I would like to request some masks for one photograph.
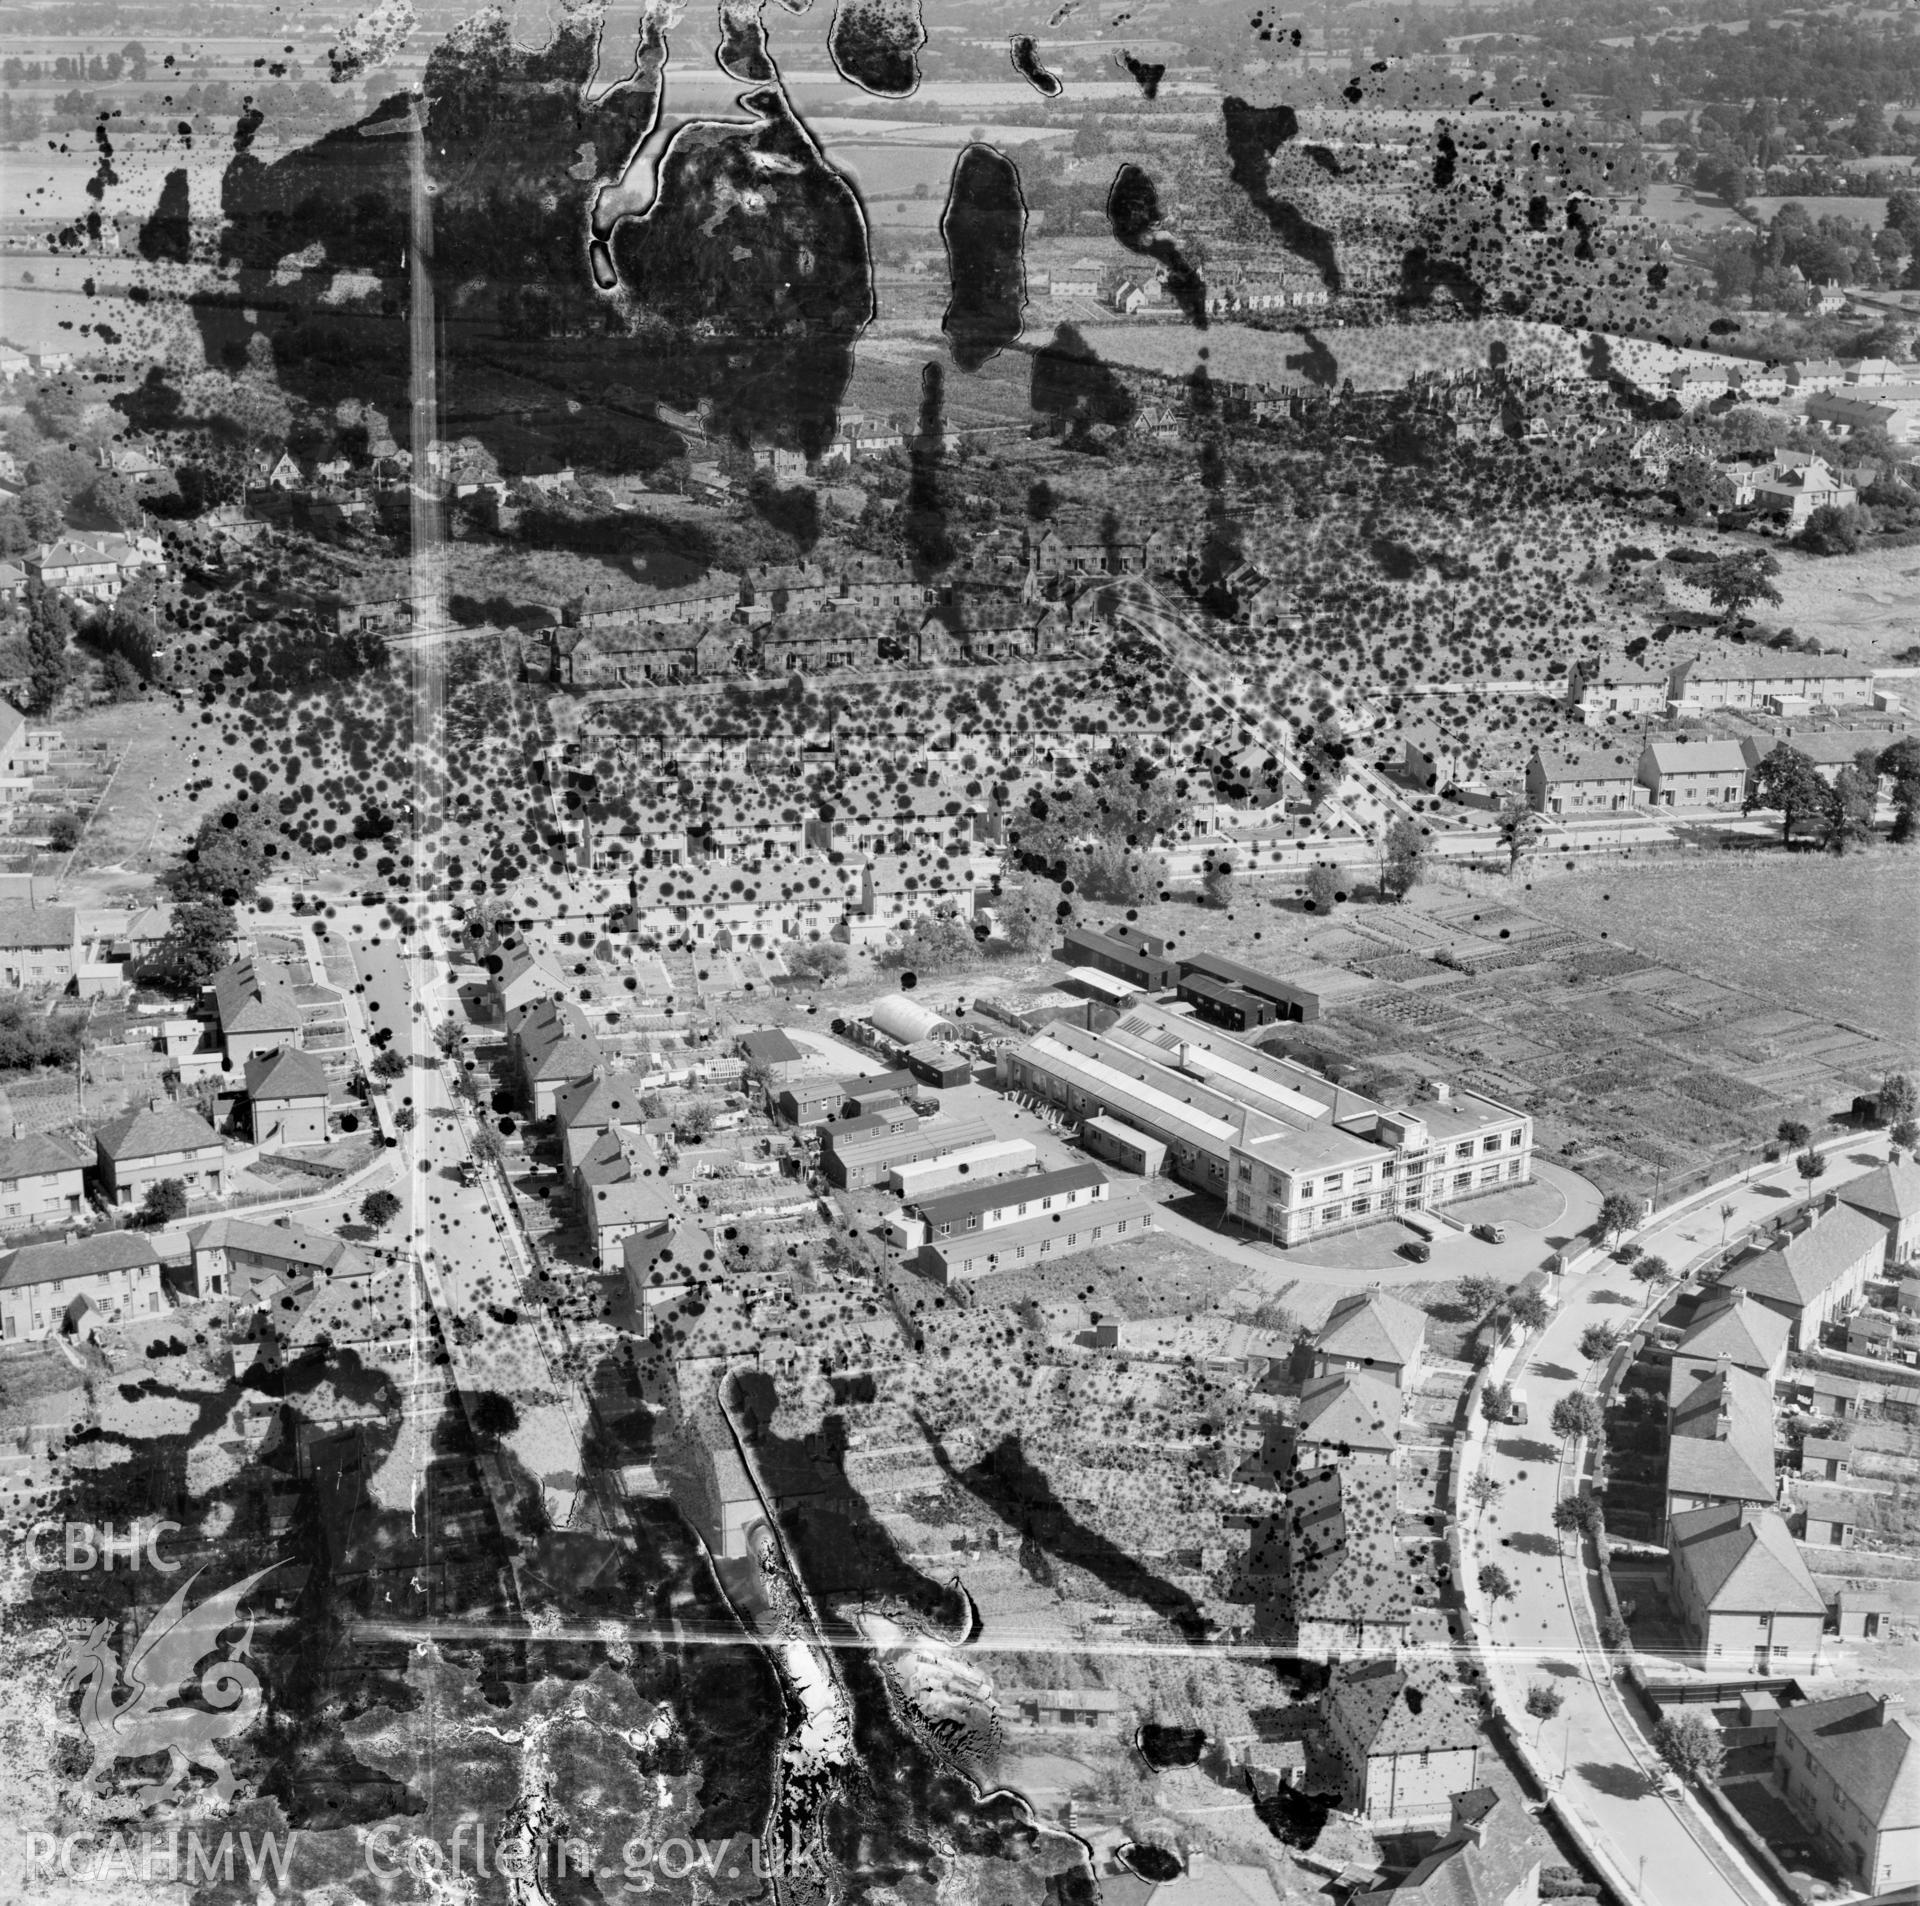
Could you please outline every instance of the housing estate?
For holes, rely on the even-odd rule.
[[[1648,791],[1649,805],[1685,811],[1736,806],[1745,798],[1749,770],[1742,743],[1733,740],[1649,741],[1641,753],[1637,769],[1638,782]]]
[[[1630,755],[1597,750],[1574,754],[1536,750],[1527,764],[1525,783],[1529,804],[1536,812],[1561,815],[1613,812],[1638,806],[1644,798],[1639,778],[1638,761]]]
[[[282,1149],[323,1144],[327,1138],[329,1086],[323,1067],[311,1054],[297,1048],[284,1048],[248,1059],[243,1070],[248,1125],[253,1139],[264,1148]]]
[[[1395,1885],[1356,1894],[1354,1906],[1534,1906],[1539,1899],[1542,1853],[1531,1820],[1517,1800],[1501,1796],[1491,1788],[1481,1787],[1452,1795],[1450,1829]]]
[[[1311,1376],[1304,1385],[1295,1424],[1294,1461],[1296,1469],[1315,1470],[1359,1456],[1397,1463],[1402,1456],[1403,1394],[1389,1377],[1368,1370],[1344,1369]]]
[[[1742,649],[1718,655],[1693,658],[1676,665],[1669,679],[1669,701],[1686,707],[1763,709],[1769,704],[1805,703],[1844,706],[1870,703],[1874,676],[1871,667],[1837,655],[1807,655],[1788,650]]]
[[[219,1040],[224,1056],[237,1068],[256,1056],[298,1045],[302,1019],[292,984],[284,968],[248,957],[234,962],[214,977],[208,987]]]
[[[1791,1327],[1782,1315],[1753,1298],[1747,1289],[1717,1284],[1701,1295],[1692,1319],[1679,1338],[1675,1357],[1692,1365],[1709,1365],[1721,1360],[1777,1385],[1785,1373]]]

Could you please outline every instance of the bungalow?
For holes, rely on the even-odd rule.
[[[1453,1796],[1477,1787],[1478,1763],[1484,1735],[1479,1705],[1469,1690],[1439,1663],[1421,1662],[1404,1667],[1391,1658],[1334,1665],[1325,1697],[1328,1746],[1339,1771],[1342,1807],[1375,1826],[1448,1815]]]
[[[1865,1692],[1806,1702],[1782,1710],[1774,1740],[1774,1773],[1787,1800],[1817,1831],[1859,1886],[1867,1892],[1889,1893],[1920,1870],[1920,1758],[1913,1725],[1886,1696]]]
[[[0,1328],[6,1341],[45,1337],[90,1309],[117,1319],[161,1313],[164,1303],[160,1259],[149,1237],[137,1232],[110,1231],[79,1238],[70,1232],[63,1241],[24,1245],[0,1262]]]
[[[313,1056],[297,1048],[284,1048],[247,1059],[243,1074],[251,1136],[264,1150],[323,1145],[327,1140],[329,1084],[322,1066]]]
[[[1868,1277],[1876,1275],[1886,1256],[1886,1231],[1880,1220],[1844,1202],[1820,1214],[1796,1234],[1737,1262],[1719,1274],[1718,1284],[1746,1290],[1760,1303],[1786,1317],[1791,1329],[1790,1347],[1795,1351],[1817,1347],[1822,1328],[1861,1302]]]
[[[1881,1167],[1841,1186],[1836,1194],[1841,1204],[1870,1218],[1882,1227],[1885,1237],[1885,1263],[1890,1266],[1911,1261],[1920,1242],[1920,1160],[1908,1159]]]
[[[156,1096],[144,1106],[127,1112],[95,1129],[96,1173],[105,1203],[121,1208],[134,1206],[152,1185],[169,1179],[183,1183],[189,1200],[221,1197],[225,1190],[226,1153],[216,1133],[198,1113]]]
[[[218,1036],[225,1057],[236,1067],[257,1056],[298,1045],[303,1021],[286,968],[246,957],[223,969],[209,984]]]
[[[554,1116],[559,1091],[565,1086],[591,1079],[600,1068],[602,1055],[597,1041],[580,1011],[570,1003],[545,998],[506,1014],[507,1040],[527,1106],[535,1120]]]
[[[1722,1503],[1677,1514],[1668,1525],[1673,1598],[1703,1669],[1767,1675],[1811,1670],[1820,1656],[1827,1606],[1781,1516],[1773,1509],[1750,1504]]]
[[[1418,1389],[1423,1368],[1425,1315],[1415,1307],[1379,1291],[1355,1292],[1340,1299],[1311,1343],[1315,1376],[1348,1371],[1373,1373],[1402,1391]]]
[[[1748,764],[1742,743],[1730,740],[1673,741],[1649,741],[1640,756],[1636,779],[1648,792],[1649,805],[1685,810],[1734,807],[1744,799],[1748,784]]]
[[[1568,754],[1536,750],[1527,764],[1525,782],[1529,804],[1535,812],[1554,815],[1611,812],[1637,807],[1643,799],[1636,762],[1624,755],[1599,752]]]
[[[65,1139],[46,1133],[24,1134],[16,1126],[14,1139],[0,1147],[0,1230],[48,1228],[82,1217],[85,1209],[84,1175],[90,1156]]]
[[[1767,1379],[1722,1361],[1708,1367],[1677,1357],[1669,1368],[1669,1430],[1665,1490],[1665,1521],[1670,1531],[1676,1517],[1688,1511],[1731,1503],[1771,1508],[1778,1499],[1773,1442],[1773,1394]]]
[[[1669,702],[1702,709],[1728,707],[1760,710],[1771,700],[1799,700],[1835,706],[1867,704],[1873,696],[1873,668],[1838,654],[1806,655],[1786,650],[1750,649],[1713,657],[1697,657],[1676,665],[1669,679]]]
[[[974,1236],[1033,1218],[1108,1199],[1111,1183],[1098,1165],[1083,1162],[1053,1170],[1011,1177],[992,1183],[925,1197],[909,1207],[925,1225],[928,1240],[935,1244]]]
[[[12,991],[41,986],[65,987],[75,979],[81,955],[77,911],[70,907],[40,907],[26,902],[0,901],[0,986]]]

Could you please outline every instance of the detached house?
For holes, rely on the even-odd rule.
[[[1860,1304],[1867,1279],[1877,1273],[1886,1255],[1886,1231],[1880,1220],[1844,1202],[1818,1216],[1796,1235],[1738,1261],[1720,1274],[1719,1284],[1748,1291],[1757,1301],[1787,1318],[1791,1331],[1790,1347],[1796,1351],[1817,1346],[1822,1328]]]
[[[1774,1773],[1790,1805],[1816,1829],[1863,1891],[1889,1893],[1920,1873],[1920,1762],[1915,1726],[1886,1696],[1860,1692],[1782,1709],[1774,1743]]]
[[[143,1107],[129,1111],[95,1129],[96,1171],[104,1201],[119,1208],[137,1205],[153,1184],[168,1180],[180,1180],[190,1201],[222,1197],[225,1191],[226,1152],[213,1128],[197,1113],[156,1096]]]
[[[1809,456],[1803,461],[1777,460],[1774,468],[1758,477],[1754,484],[1754,507],[1761,513],[1781,519],[1789,529],[1800,530],[1815,510],[1822,507],[1844,508],[1858,500],[1856,490],[1845,482],[1819,456]],[[1817,415],[1816,406],[1830,406],[1844,412],[1847,401],[1816,397],[1809,402],[1809,415]],[[1836,416],[1833,421],[1850,422],[1850,417]]]
[[[1809,1671],[1820,1654],[1827,1606],[1781,1516],[1774,1509],[1739,1503],[1724,1503],[1676,1514],[1668,1524],[1671,1576],[1675,1601],[1704,1671],[1767,1674]]]
[[[1434,1663],[1403,1667],[1391,1659],[1335,1665],[1325,1695],[1328,1744],[1340,1769],[1342,1806],[1375,1826],[1448,1816],[1453,1796],[1476,1788],[1483,1731],[1479,1704],[1468,1690]]]
[[[1425,1315],[1402,1300],[1375,1291],[1348,1295],[1339,1300],[1312,1344],[1315,1376],[1350,1371],[1373,1373],[1402,1391],[1419,1388],[1423,1364]]]

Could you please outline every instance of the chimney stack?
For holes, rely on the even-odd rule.
[[[150,1097],[148,1109],[153,1112],[159,1112],[166,1108],[167,1101],[164,1095],[157,1094]]]

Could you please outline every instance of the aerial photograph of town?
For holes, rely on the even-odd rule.
[[[1920,0],[10,0],[0,43],[0,1906],[1920,1906]]]

